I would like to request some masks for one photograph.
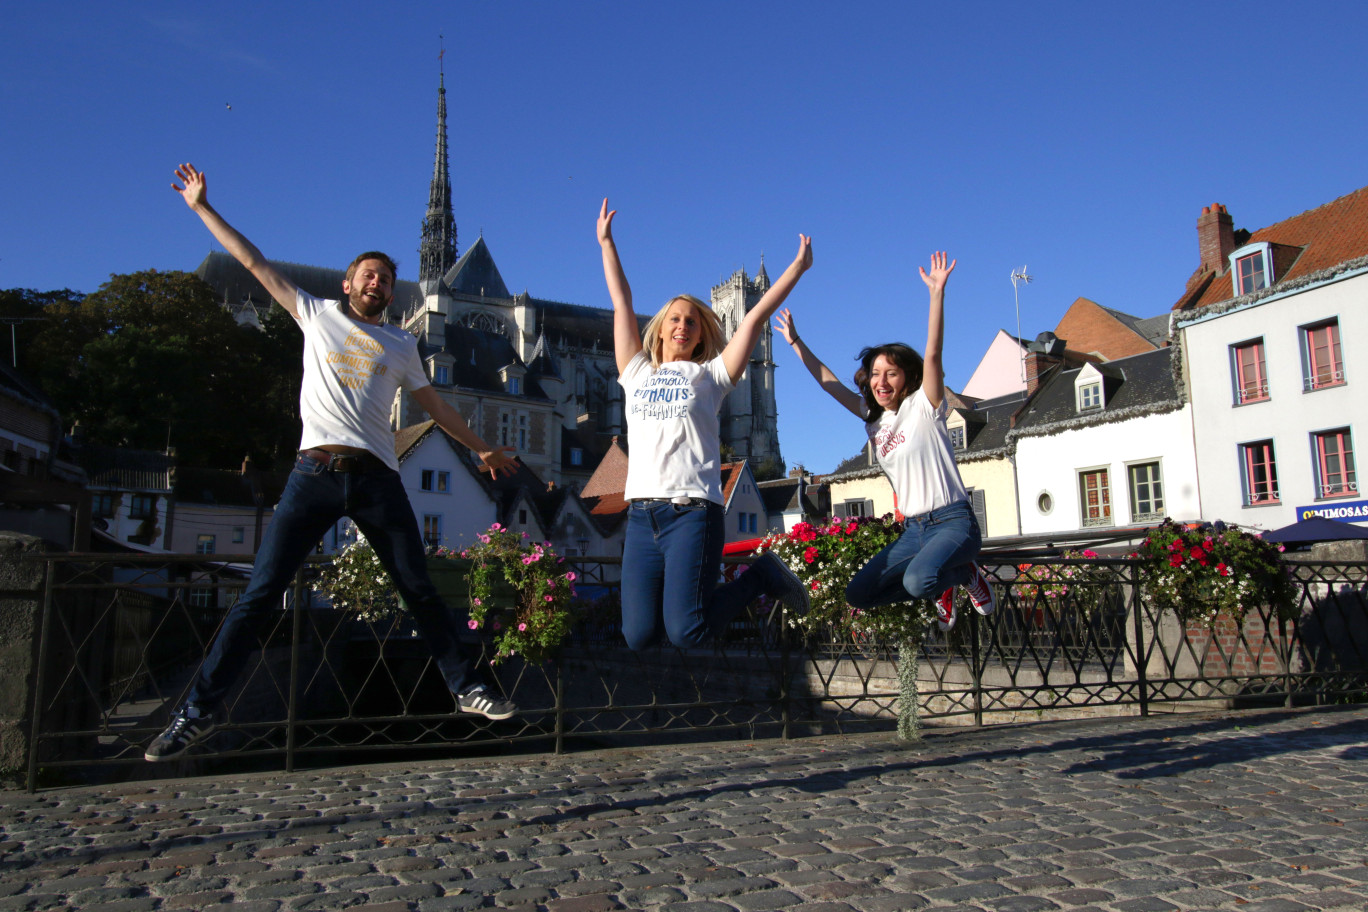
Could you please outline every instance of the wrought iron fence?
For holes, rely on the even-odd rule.
[[[898,701],[897,645],[834,635],[802,635],[784,626],[771,606],[759,602],[711,648],[629,651],[619,634],[611,560],[573,560],[597,600],[584,604],[572,636],[555,661],[535,666],[508,659],[491,670],[496,684],[522,708],[519,716],[497,723],[458,713],[424,644],[402,617],[371,624],[317,603],[307,585],[324,558],[303,567],[279,612],[261,633],[261,650],[222,706],[223,727],[187,759],[164,765],[144,763],[142,752],[182,699],[223,616],[247,580],[251,556],[48,555],[28,756],[29,786],[78,778],[103,780],[208,772],[247,765],[293,768],[439,752],[557,751],[670,739],[754,738],[894,728]],[[1145,604],[1143,566],[1127,559],[1078,561],[1035,557],[1063,578],[1072,566],[1088,568],[1064,585],[1044,585],[1015,559],[986,564],[999,609],[987,619],[968,612],[948,635],[932,629],[918,649],[918,689],[924,722],[966,724],[1105,713],[1142,713],[1183,704],[1207,707],[1359,700],[1368,689],[1368,563],[1287,563],[1301,593],[1296,617],[1286,621],[1257,609],[1240,626],[1221,618],[1214,627],[1192,626]],[[486,659],[490,653],[472,632],[469,647]]]

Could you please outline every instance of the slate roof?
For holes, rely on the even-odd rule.
[[[479,391],[505,393],[506,389],[500,371],[511,365],[525,366],[508,339],[502,334],[475,329],[456,323],[446,323],[443,348],[439,349],[424,343],[420,346],[424,359],[439,351],[444,352],[452,358],[451,385]],[[525,398],[542,399],[549,398],[533,376],[529,375],[524,378],[522,394]]]
[[[1021,413],[1011,436],[1050,433],[1070,427],[1111,422],[1181,407],[1185,401],[1173,373],[1173,348],[1160,349],[1101,364],[1089,365],[1104,377],[1104,384],[1109,390],[1103,409],[1079,413],[1076,406],[1075,382],[1082,368],[1058,372],[1040,388]]]
[[[972,412],[966,414],[966,446],[955,453],[957,461],[975,461],[1001,455],[1006,452],[1009,433],[1012,429],[1012,419],[1028,400],[1020,391],[1002,396],[983,400],[976,403]]]
[[[803,488],[804,492],[801,504],[799,500],[799,483],[795,476],[756,483],[764,503],[767,514],[773,515],[798,510],[803,516],[816,517],[825,517],[829,515],[829,491],[827,485],[809,481]]]
[[[75,461],[86,470],[92,487],[137,491],[170,491],[172,487],[172,473],[175,463],[174,457],[164,452],[110,446],[94,443],[85,443],[74,451]]]
[[[443,277],[444,284],[454,293],[492,298],[512,298],[482,236],[466,251]]]
[[[1318,207],[1253,232],[1245,243],[1269,242],[1273,246],[1274,283],[1271,290],[1368,255],[1368,187],[1364,187]],[[1194,309],[1235,298],[1231,270],[1219,275],[1212,271],[1203,272],[1200,266],[1189,280],[1187,288],[1173,309]]]

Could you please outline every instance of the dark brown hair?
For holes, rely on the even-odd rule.
[[[900,406],[903,400],[921,386],[924,372],[924,363],[922,357],[908,345],[896,342],[863,348],[857,357],[861,364],[854,377],[854,381],[868,408],[868,421],[879,420],[885,408],[878,404],[872,393],[869,382],[874,361],[881,355],[904,373],[906,380],[903,397],[893,404],[894,409]]]
[[[357,256],[346,269],[345,280],[350,283],[353,279],[356,270],[360,263],[370,258],[381,262],[391,271],[392,286],[397,285],[397,266],[390,256],[380,251],[367,251]]]

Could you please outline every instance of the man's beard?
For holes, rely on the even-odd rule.
[[[368,298],[363,290],[349,294],[349,303],[353,310],[358,314],[369,319],[372,319],[383,314],[393,298],[384,298],[378,294],[373,298]]]

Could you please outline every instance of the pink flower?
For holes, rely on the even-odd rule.
[[[495,620],[492,625],[492,629],[496,631],[501,630],[501,624]]]
[[[533,558],[529,556],[526,556],[521,559],[521,562],[525,565],[529,565],[533,560]]]
[[[565,576],[566,580],[573,581],[578,578],[577,577],[573,570],[572,572],[568,572]]]
[[[1089,549],[1085,549],[1082,553],[1082,557],[1089,559],[1096,559],[1098,556],[1096,552]]]
[[[490,530],[495,531],[500,531],[502,528],[501,524],[497,522],[491,524]]]
[[[482,604],[482,600],[478,598],[474,598],[472,603],[476,606],[481,606]]]
[[[468,622],[468,628],[473,630],[478,628],[479,625],[477,621],[471,618]]]
[[[549,603],[553,602],[554,600],[553,596],[548,594],[548,595],[544,596],[544,600]]]
[[[485,534],[478,535],[479,540],[483,543],[489,543],[490,539],[489,535]]]
[[[519,623],[518,628],[519,632],[525,632],[527,628],[526,623]]]

